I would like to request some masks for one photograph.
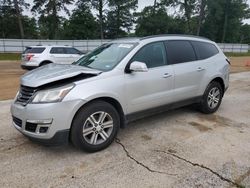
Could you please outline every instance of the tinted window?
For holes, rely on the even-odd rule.
[[[69,54],[82,54],[80,51],[74,48],[64,48],[66,49],[66,53]]]
[[[65,52],[64,48],[60,47],[53,47],[52,49],[51,47],[50,53],[53,54],[65,54]]]
[[[204,59],[206,59],[215,55],[219,52],[215,45],[209,43],[203,42],[192,41],[192,45],[193,45],[196,52],[197,56],[199,60]]]
[[[42,47],[36,47],[34,48],[27,48],[24,52],[25,54],[28,53],[40,54],[41,53],[46,49]]]
[[[136,61],[146,63],[147,67],[150,68],[166,65],[166,58],[165,47],[163,42],[156,42],[147,45],[143,47],[140,50],[132,59],[131,62]]]
[[[196,56],[192,46],[190,42],[188,41],[167,41],[167,52],[168,60],[169,60],[171,64],[175,64],[187,62],[194,61],[196,60]]]

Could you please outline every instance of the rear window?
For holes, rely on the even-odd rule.
[[[176,41],[172,40],[174,41],[167,41],[166,43],[167,49],[167,53],[168,59],[171,65],[172,64],[176,64],[181,63],[194,61],[196,60],[196,56],[192,46],[190,42],[188,41],[181,41],[181,40]]]
[[[24,52],[25,54],[29,53],[38,54],[42,53],[45,49],[44,47],[36,47],[34,48],[27,48]]]
[[[219,53],[219,51],[216,46],[210,43],[194,41],[191,42],[194,47],[195,50],[197,55],[197,58],[200,60],[209,58]]]

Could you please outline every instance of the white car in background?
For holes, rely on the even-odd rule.
[[[70,46],[28,46],[30,47],[26,47],[26,48],[22,55],[22,61],[21,66],[23,69],[27,69],[29,70],[45,65],[52,63],[63,64],[70,64],[79,59],[79,58],[83,56],[83,53],[75,48]]]

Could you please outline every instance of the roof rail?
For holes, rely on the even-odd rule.
[[[180,34],[162,34],[160,35],[153,35],[140,38],[140,40],[151,39],[149,38],[160,37],[169,37],[174,36],[179,37],[177,36],[182,37],[189,37],[201,39],[210,40],[210,39],[204,37],[192,35]]]

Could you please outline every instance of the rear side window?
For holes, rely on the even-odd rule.
[[[175,64],[187,62],[194,61],[196,60],[196,56],[193,48],[190,42],[188,41],[167,41],[166,43],[167,49],[167,53],[168,59],[170,63],[171,64]]]
[[[215,45],[209,43],[203,42],[193,41],[191,42],[194,47],[195,50],[198,58],[200,60],[209,58],[219,53],[219,51]]]
[[[141,48],[137,53],[131,60],[131,62],[136,61],[142,62],[146,64],[148,68],[150,68],[162,66],[166,65],[166,58],[165,47],[163,42],[156,42],[147,45]]]
[[[61,47],[52,47],[50,51],[51,54],[65,54],[65,49]]]
[[[29,53],[38,54],[42,53],[45,49],[44,47],[36,47],[34,48],[27,48],[24,52],[25,54]]]
[[[64,48],[66,49],[66,53],[69,54],[82,54],[80,51],[74,48]]]

